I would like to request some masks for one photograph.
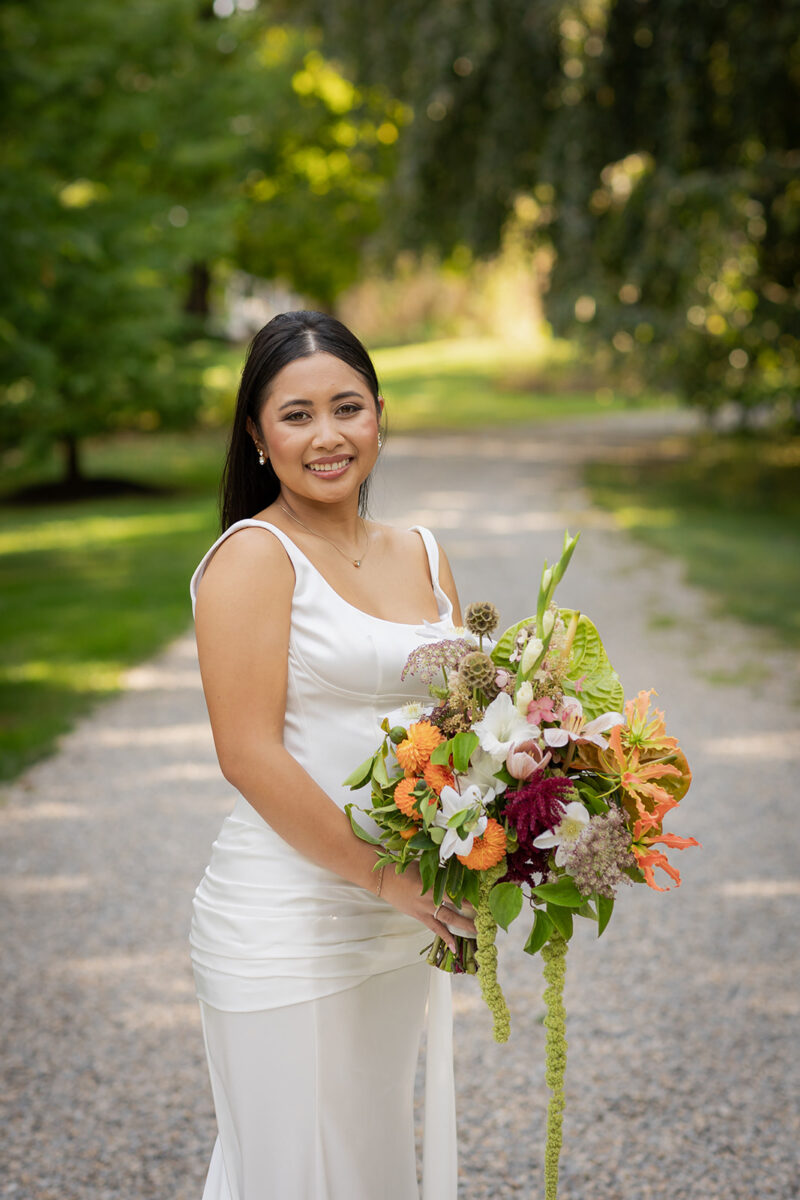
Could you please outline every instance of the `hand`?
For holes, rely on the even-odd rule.
[[[398,910],[415,918],[444,940],[451,950],[456,951],[454,934],[475,938],[476,934],[474,922],[471,915],[474,911],[466,901],[461,911],[446,897],[442,905],[436,906],[431,890],[423,894],[420,873],[416,863],[412,863],[402,874],[397,874],[390,863],[386,866],[381,892],[381,897]]]

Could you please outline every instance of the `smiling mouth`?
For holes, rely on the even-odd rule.
[[[306,469],[318,474],[325,474],[334,473],[342,470],[352,462],[352,457],[345,457],[335,462],[324,464],[305,464]]]

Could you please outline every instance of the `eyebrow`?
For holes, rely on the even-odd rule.
[[[296,398],[285,402],[279,406],[279,412],[294,405],[304,405],[313,407],[313,401],[305,398]],[[353,396],[363,398],[362,394],[356,391],[344,391],[338,393],[331,397],[330,402],[335,402],[341,399]]]

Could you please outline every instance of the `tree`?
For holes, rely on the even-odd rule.
[[[252,7],[221,18],[201,0],[151,0],[121,8],[96,0],[69,9],[57,0],[31,6],[11,1],[0,10],[0,26],[9,62],[0,91],[4,185],[0,202],[0,252],[9,270],[0,303],[0,432],[6,445],[24,444],[33,452],[56,439],[65,447],[68,480],[80,479],[79,443],[83,437],[119,429],[187,426],[197,418],[199,381],[185,342],[203,331],[210,290],[218,264],[228,262],[285,279],[326,305],[357,271],[361,239],[378,222],[378,196],[391,163],[401,112],[378,88],[362,94],[345,81],[315,51],[315,34],[270,26],[263,11]]]
[[[603,368],[617,367],[631,380],[653,378],[712,410],[727,398],[746,411],[764,403],[786,409],[797,394],[800,266],[797,113],[800,103],[800,0],[771,0],[761,5],[725,0],[699,5],[682,0],[577,0],[573,3],[524,0],[457,0],[427,7],[419,0],[375,0],[367,12],[353,0],[305,0],[303,11],[326,32],[326,48],[362,79],[383,78],[414,111],[388,206],[405,214],[397,235],[403,242],[450,253],[461,241],[482,255],[497,247],[504,219],[514,210],[528,221],[532,239],[548,241],[556,253],[546,312],[559,333],[578,336],[596,352]]]

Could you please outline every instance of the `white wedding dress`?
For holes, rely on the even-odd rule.
[[[278,836],[241,794],[213,845],[210,862],[194,896],[190,946],[219,1133],[212,1156],[202,1200],[418,1200],[413,1114],[414,1078],[426,1006],[428,1010],[423,1183],[423,1200],[456,1200],[457,1182],[450,978],[427,965],[421,952],[433,937],[429,930],[371,893],[307,859]],[[249,518],[235,523],[209,549],[191,579],[192,608],[204,569],[221,542],[241,528],[255,525],[281,542],[295,569],[283,744],[336,804],[368,806],[368,792],[352,792],[341,783],[378,745],[383,715],[409,700],[429,700],[423,685],[410,676],[401,684],[400,673],[411,649],[444,635],[452,620],[452,605],[438,582],[438,546],[429,530],[415,526],[425,545],[439,611],[439,621],[407,624],[378,619],[343,600],[283,530]]]

